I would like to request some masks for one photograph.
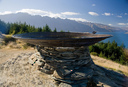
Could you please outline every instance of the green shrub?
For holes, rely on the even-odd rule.
[[[97,56],[99,55],[95,52],[91,52],[91,55]]]
[[[104,57],[103,53],[101,52],[100,51],[99,57]]]
[[[25,49],[27,49],[29,47],[28,44],[24,44],[23,47]]]
[[[24,49],[28,49],[30,47],[34,47],[36,46],[28,43],[25,43],[23,46]]]
[[[108,42],[109,43],[102,43],[104,42],[97,43],[93,45],[89,46],[89,49],[90,53],[95,52],[96,52],[98,56],[106,58],[117,62],[122,64],[126,64],[124,65],[128,64],[127,52],[126,54],[124,51],[124,46],[118,46],[118,45],[114,40],[112,43]],[[95,53],[94,54],[95,56]]]

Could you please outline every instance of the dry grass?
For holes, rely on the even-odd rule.
[[[0,45],[0,49],[3,48],[7,48],[20,49],[26,49],[31,48],[31,45],[28,45],[28,44],[14,38],[12,38],[12,35],[7,35],[3,34],[4,38]]]
[[[1,34],[6,37],[11,37],[12,35],[5,34]]]
[[[114,62],[110,60],[105,59],[100,57],[91,55],[92,58],[95,64],[106,68],[111,69],[115,71],[119,72],[126,75],[127,77],[128,75],[128,66],[122,65],[118,63]]]

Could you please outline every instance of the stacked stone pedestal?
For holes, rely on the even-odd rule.
[[[71,86],[72,85],[81,85],[79,84],[85,85],[90,80],[93,75],[93,68],[91,66],[94,64],[90,56],[90,54],[88,48],[89,47],[37,47],[37,52],[38,50],[37,57],[38,58],[34,59],[30,58],[31,62],[32,65],[36,63],[38,66],[38,70],[47,74],[51,74],[53,78],[57,83],[60,87],[63,85],[61,84],[66,84]]]
[[[34,69],[41,71],[42,74],[47,76],[51,78],[52,80],[49,81],[49,78],[47,81],[54,85],[50,87],[127,87],[127,77],[114,71],[105,69],[105,68],[95,65],[91,59],[88,47],[37,47],[36,53],[32,55],[29,59],[29,63],[33,66]],[[41,78],[44,79],[46,78]],[[47,74],[44,74],[45,73]]]

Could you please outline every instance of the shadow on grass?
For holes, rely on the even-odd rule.
[[[109,70],[103,67],[97,65],[95,66],[98,68],[94,69],[94,74],[93,79],[99,83],[101,83],[105,85],[107,85],[111,87],[128,87],[128,77],[124,75],[119,73],[112,70]],[[103,87],[105,87],[104,85]]]

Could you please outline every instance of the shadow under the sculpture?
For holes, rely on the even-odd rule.
[[[119,73],[112,70],[109,70],[103,67],[97,65],[93,66],[95,67],[94,70],[94,74],[92,78],[93,78],[93,80],[97,85],[98,87],[98,85],[100,86],[107,87],[105,86],[109,87],[107,86],[114,87],[128,87],[128,77],[124,75]]]

